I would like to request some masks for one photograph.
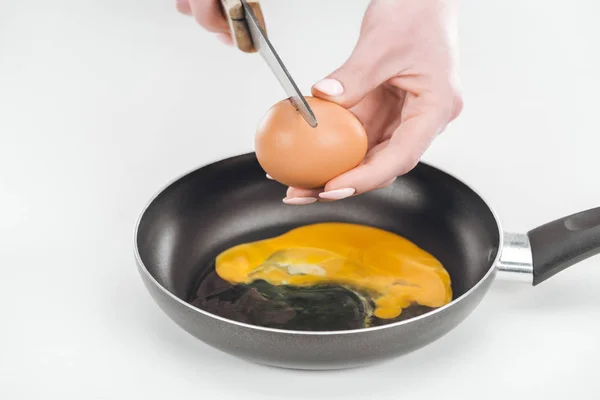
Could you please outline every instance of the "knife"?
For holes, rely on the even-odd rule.
[[[220,0],[230,27],[234,44],[241,50],[248,53],[258,52],[266,62],[278,80],[288,96],[290,101],[310,126],[314,128],[319,124],[316,117],[285,66],[267,36],[262,11],[258,0]]]

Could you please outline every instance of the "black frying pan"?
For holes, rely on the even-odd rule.
[[[135,254],[140,273],[151,296],[168,316],[189,333],[217,349],[254,362],[282,367],[305,369],[335,369],[368,365],[413,351],[441,337],[460,323],[479,303],[499,271],[513,272],[537,285],[565,268],[600,252],[600,207],[548,223],[525,234],[504,234],[494,213],[481,197],[459,180],[423,162],[409,173],[401,177],[390,187],[340,201],[300,206],[282,204],[286,188],[278,183],[267,179],[254,154],[250,153],[207,165],[180,178],[163,189],[145,208],[137,224],[135,235]],[[297,226],[326,221],[348,222],[374,226],[402,235],[436,256],[450,273],[454,296],[452,303],[413,318],[383,326],[343,331],[296,331],[268,328],[233,321],[194,307],[188,301],[198,282],[212,267],[211,261],[222,250],[239,243],[272,237]]]

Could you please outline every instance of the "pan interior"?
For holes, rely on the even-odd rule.
[[[199,280],[214,268],[214,259],[218,253],[236,244],[273,237],[296,227],[319,222],[346,222],[377,227],[402,235],[440,260],[451,276],[454,299],[459,297],[480,281],[489,270],[498,250],[499,230],[495,217],[483,200],[467,186],[444,172],[422,163],[409,173],[401,177],[390,187],[340,201],[302,206],[284,205],[281,200],[285,196],[286,188],[278,183],[267,179],[254,154],[250,153],[220,161],[187,174],[164,189],[149,205],[140,219],[136,239],[137,250],[144,266],[160,285],[182,300],[187,301]]]

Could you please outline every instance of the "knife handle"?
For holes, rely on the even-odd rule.
[[[252,53],[256,52],[251,37],[245,18],[245,10],[240,0],[220,0],[225,18],[228,20],[234,45],[239,49],[247,53]],[[265,34],[266,34],[264,19],[259,0],[245,0],[251,8]]]

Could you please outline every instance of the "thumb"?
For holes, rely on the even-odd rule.
[[[353,169],[333,179],[325,185],[324,190],[318,197],[325,199],[338,200],[355,194],[359,194],[387,186],[396,178],[412,170],[418,163],[422,155],[440,131],[440,125],[434,115],[428,114],[423,114],[405,120],[398,128],[387,144],[382,143],[379,148],[373,148],[373,154],[367,156],[364,163]]]
[[[380,62],[380,58],[374,54],[374,48],[365,45],[364,40],[360,40],[348,59],[346,60],[344,64],[326,77],[313,85],[312,90],[313,96],[334,102],[348,109],[355,106],[369,93],[388,79],[381,74]]]

